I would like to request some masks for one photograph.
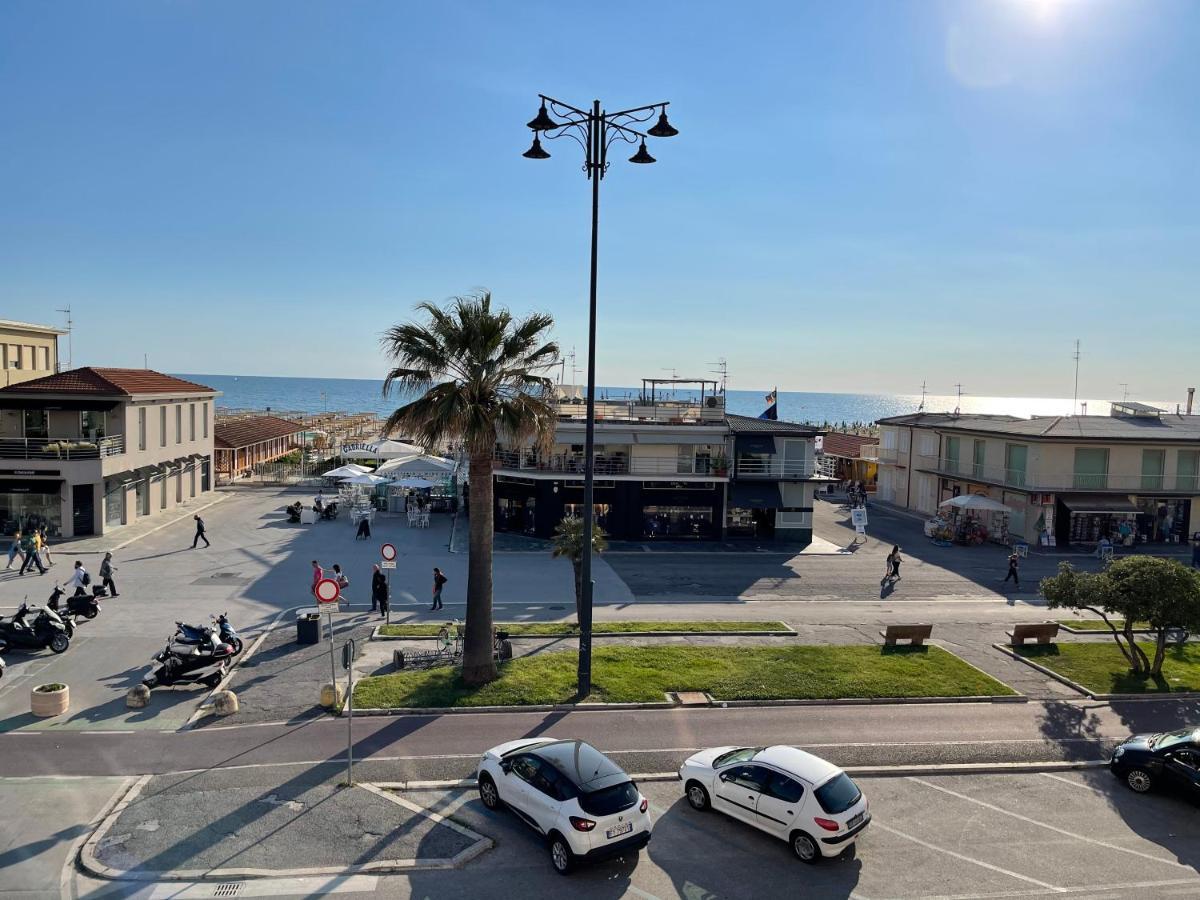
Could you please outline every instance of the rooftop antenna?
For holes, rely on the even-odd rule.
[[[721,375],[720,391],[723,396],[726,392],[726,388],[728,372],[727,359],[721,356],[716,363],[710,364],[717,366],[709,372]]]
[[[963,395],[962,385],[959,383],[955,385],[957,393],[956,406],[953,414],[956,416],[960,415],[961,405],[961,399]]]
[[[572,348],[568,356],[571,362],[572,380],[572,387],[578,383],[576,379],[578,370],[576,363],[577,359],[575,349],[573,345]]]
[[[56,311],[66,314],[66,326],[68,341],[68,369],[73,368],[72,326],[73,322],[71,315],[71,307],[69,305],[64,308],[59,308]],[[57,367],[61,370],[61,364]]]
[[[924,379],[922,383],[921,394],[921,401],[918,408],[918,413],[924,410],[926,399],[926,382]]]
[[[1122,402],[1127,402],[1129,394],[1128,387],[1128,383],[1119,383],[1123,390],[1123,398]]]
[[[671,372],[671,379],[673,380],[677,379],[677,369],[674,367],[662,367],[660,371]],[[670,389],[670,399],[675,400],[675,387],[673,384]]]
[[[144,353],[144,364],[143,368],[148,370],[148,354]]]
[[[1075,345],[1075,350],[1073,357],[1075,364],[1075,378],[1072,411],[1072,415],[1075,415],[1078,402],[1078,384],[1080,353],[1080,341],[1076,338]]]

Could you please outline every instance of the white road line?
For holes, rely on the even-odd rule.
[[[1102,793],[1095,788],[1088,784],[1075,781],[1050,773],[1043,772],[1039,774],[1068,785],[1094,793]]]
[[[1062,888],[1056,892],[1066,894],[1109,895],[1118,892],[1137,889],[1178,887],[1187,886],[1194,887],[1200,879],[1178,879],[1164,881],[1104,884]],[[944,895],[922,895],[920,900],[999,900],[1006,898],[1033,896],[1044,896],[1046,891],[1038,890],[996,892]],[[912,900],[907,895],[887,900]]]
[[[947,849],[933,845],[913,836],[899,831],[881,823],[876,819],[871,823],[875,829],[880,829],[934,851],[971,864],[1017,879],[1057,893],[1064,893],[1067,889],[1046,883],[1038,880]]]
[[[112,735],[131,734],[138,733],[134,730],[90,730],[86,731],[81,731],[78,733],[85,735]]]
[[[1194,871],[1192,866],[1172,860],[1165,859],[1151,854],[1103,841],[1057,827],[1011,811],[979,799],[936,785],[917,777],[909,777],[907,780],[1016,819],[1054,832],[1070,838],[1168,865]]]

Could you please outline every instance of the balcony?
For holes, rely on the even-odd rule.
[[[877,454],[877,458],[879,462],[893,464],[897,462],[899,457],[899,452],[898,448],[892,447],[887,447],[879,446]]]
[[[813,460],[788,461],[781,457],[757,458],[738,458],[735,473],[738,478],[762,478],[780,480],[792,479],[801,480],[811,480],[822,478],[819,465]]]
[[[94,460],[119,455],[125,452],[123,435],[115,435],[94,440],[85,440],[75,437],[31,438],[0,438],[0,459],[33,460]]]
[[[631,458],[625,452],[595,455],[594,472],[596,476],[630,475],[661,476],[696,475],[718,478],[726,477],[723,471],[719,471],[717,462],[708,457],[683,458]],[[497,469],[572,475],[582,477],[585,469],[585,455],[580,453],[554,454],[546,455],[537,453],[531,449],[519,451],[496,451],[492,456]]]
[[[1026,470],[983,465],[947,458],[918,456],[917,467],[945,476],[1016,488],[1049,492],[1096,491],[1113,491],[1133,494],[1162,492],[1173,493],[1200,493],[1200,477],[1193,475],[1146,475],[1139,473],[1084,473],[1065,471],[1027,474]]]

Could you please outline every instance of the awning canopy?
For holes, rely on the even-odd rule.
[[[1141,510],[1129,500],[1127,496],[1118,495],[1114,496],[1095,494],[1068,494],[1059,497],[1071,512],[1085,514],[1138,514]]]
[[[776,482],[752,483],[736,482],[730,485],[731,489],[729,503],[730,507],[756,509],[778,509],[782,507],[782,501],[778,486]]]
[[[735,449],[737,453],[752,453],[775,454],[774,438],[770,435],[758,434],[738,434],[735,439]]]
[[[942,501],[938,507],[952,506],[966,510],[993,512],[1012,512],[1011,508],[995,500],[980,494],[964,494]]]

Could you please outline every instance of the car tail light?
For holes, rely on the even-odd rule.
[[[831,832],[839,830],[841,826],[838,822],[831,820],[818,817],[814,817],[814,822],[821,828]]]
[[[596,822],[582,817],[571,816],[569,819],[571,824],[577,831],[584,832],[589,832],[596,827]]]
[[[648,809],[648,799],[644,797],[641,800],[639,807],[639,811],[642,813],[646,813]]]

